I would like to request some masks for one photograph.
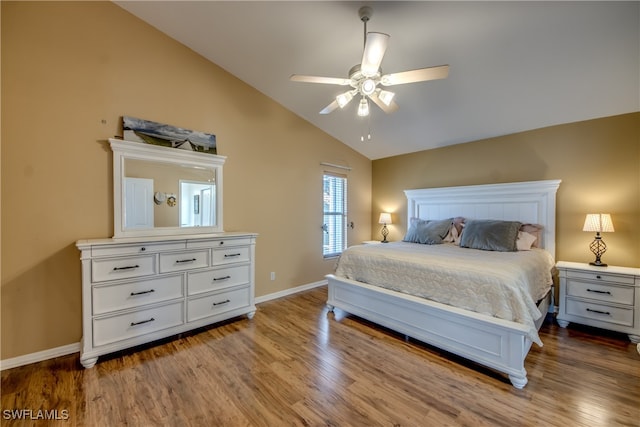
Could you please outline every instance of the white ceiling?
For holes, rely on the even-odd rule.
[[[208,59],[316,126],[371,159],[376,159],[564,123],[640,111],[640,2],[503,2],[428,2],[260,1],[256,2],[190,1],[115,1],[122,7]],[[374,105],[370,121],[372,141],[360,142],[360,135],[367,130],[367,121],[356,117],[357,101],[326,116],[317,113],[345,89],[340,86],[289,82],[289,76],[294,73],[347,78],[348,70],[360,62],[364,40],[364,29],[357,10],[366,3],[375,10],[367,29],[392,35],[381,67],[384,74],[443,64],[450,64],[449,78],[393,87],[400,110],[387,116]]]

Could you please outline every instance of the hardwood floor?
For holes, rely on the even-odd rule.
[[[625,336],[575,326],[564,330],[549,320],[540,329],[544,347],[533,346],[525,365],[529,373],[529,384],[522,390],[514,389],[505,376],[380,328],[341,312],[327,313],[325,287],[261,304],[253,321],[243,318],[133,351],[100,358],[96,367],[86,370],[80,366],[77,354],[3,371],[1,377],[2,425],[119,426],[436,426],[452,425],[481,426],[640,426],[640,356]],[[56,416],[67,420],[10,420],[11,410],[32,410],[31,416]]]

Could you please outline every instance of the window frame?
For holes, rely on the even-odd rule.
[[[347,233],[348,229],[348,178],[346,175],[329,171],[323,171],[323,201],[322,250],[323,258],[327,259],[338,257],[347,247],[348,237]],[[334,195],[327,187],[327,179],[334,180],[339,180],[341,188],[337,188],[336,182],[328,184],[333,187],[336,192]],[[328,216],[333,217],[333,221],[327,219]]]

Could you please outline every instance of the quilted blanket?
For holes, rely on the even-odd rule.
[[[350,247],[344,251],[338,262],[335,275],[436,301],[445,304],[519,323],[527,327],[529,340],[543,346],[534,323],[543,315],[535,303],[546,295],[552,284],[551,271],[554,265],[553,257],[545,250],[535,248],[529,251],[499,252],[462,248],[453,244],[426,245],[403,242],[395,242],[387,244],[359,245]]]

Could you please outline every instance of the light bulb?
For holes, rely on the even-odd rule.
[[[375,91],[376,87],[376,82],[371,79],[365,79],[361,84],[361,93],[365,95],[370,95]]]
[[[340,108],[344,108],[351,100],[353,97],[352,91],[348,91],[337,96],[336,100]]]
[[[367,99],[363,97],[360,102],[358,108],[357,114],[361,117],[365,117],[369,115],[369,107]]]

